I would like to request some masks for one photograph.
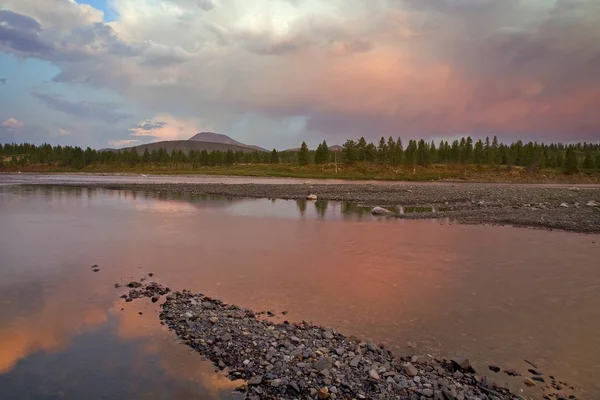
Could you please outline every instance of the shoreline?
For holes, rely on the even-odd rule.
[[[600,188],[595,187],[559,186],[536,186],[517,184],[452,183],[406,183],[402,184],[326,183],[285,184],[275,183],[151,183],[85,182],[43,182],[18,184],[25,186],[41,186],[99,188],[103,189],[178,193],[190,195],[215,195],[229,197],[278,199],[303,201],[311,194],[316,194],[318,201],[335,201],[356,203],[368,207],[407,207],[420,208],[420,212],[401,213],[394,216],[403,219],[448,219],[459,224],[492,225],[504,225],[595,234],[600,233]]]
[[[546,376],[533,364],[527,361],[532,367],[523,376],[520,371],[504,370],[492,364],[484,371],[474,371],[467,359],[461,357],[448,360],[414,355],[399,357],[381,345],[346,336],[335,330],[305,322],[274,322],[268,319],[275,316],[272,312],[256,312],[225,303],[219,300],[185,290],[173,292],[154,281],[144,285],[136,280],[126,285],[131,290],[120,297],[126,302],[148,297],[154,303],[161,301],[159,318],[183,343],[213,363],[217,371],[224,371],[230,380],[244,382],[238,390],[249,400],[294,399],[376,399],[493,400],[526,399],[514,392],[519,388],[527,388],[524,395],[552,399],[576,399],[573,388],[551,376]],[[500,386],[488,380],[498,373],[510,377],[512,389]]]

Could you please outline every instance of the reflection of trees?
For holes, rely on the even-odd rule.
[[[319,200],[315,202],[315,207],[317,214],[320,218],[324,218],[326,213],[327,213],[328,207],[329,202],[326,200]]]
[[[296,200],[298,211],[299,211],[301,216],[304,217],[306,212],[307,200],[305,199],[299,199],[297,200]]]

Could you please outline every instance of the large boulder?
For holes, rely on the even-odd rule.
[[[371,212],[373,214],[371,215],[386,216],[391,216],[396,214],[394,212],[384,208],[380,207],[374,207]]]

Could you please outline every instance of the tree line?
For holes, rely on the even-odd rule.
[[[362,162],[412,167],[419,166],[426,167],[433,164],[490,165],[520,166],[539,169],[561,169],[572,174],[580,170],[600,169],[600,144],[581,143],[571,144],[554,143],[550,144],[517,141],[510,144],[500,143],[497,138],[473,141],[469,136],[451,142],[442,140],[438,144],[423,140],[409,140],[405,146],[400,138],[381,138],[377,144],[369,143],[362,137],[357,140],[349,139],[344,143],[340,152],[331,151],[325,140],[314,150],[310,150],[304,141],[298,150],[261,152],[191,150],[187,153],[180,150],[168,151],[164,148],[140,152],[135,149],[113,150],[94,150],[89,147],[84,150],[79,147],[24,144],[0,144],[0,164],[18,165],[47,164],[82,169],[92,165],[110,165],[134,167],[140,165],[168,166],[168,168],[213,166],[242,164],[326,164],[334,161],[350,164]]]
[[[576,172],[580,169],[600,169],[600,144],[580,143],[567,145],[560,143],[547,144],[535,142],[524,143],[520,140],[507,145],[501,142],[494,136],[491,141],[488,136],[484,141],[480,139],[475,142],[469,137],[450,142],[441,140],[436,147],[435,141],[427,142],[423,139],[417,140],[409,140],[405,148],[400,137],[396,141],[391,137],[386,140],[382,137],[377,145],[368,142],[362,137],[357,140],[347,140],[342,147],[342,157],[345,163],[366,162],[374,162],[385,163],[397,166],[426,166],[438,164],[490,165],[521,166],[542,169],[550,168],[557,169],[563,169],[567,172]]]

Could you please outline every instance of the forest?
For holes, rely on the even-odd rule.
[[[437,144],[423,140],[410,140],[404,145],[401,139],[381,138],[377,144],[368,142],[362,137],[357,140],[350,139],[345,142],[339,151],[332,151],[324,140],[315,150],[310,150],[304,141],[298,150],[259,152],[191,150],[187,153],[175,150],[170,152],[164,149],[145,151],[140,154],[135,150],[98,150],[69,146],[61,146],[8,143],[0,146],[0,167],[37,166],[51,166],[79,170],[92,166],[111,166],[117,168],[129,168],[139,166],[162,166],[172,169],[192,169],[208,166],[259,164],[295,164],[299,165],[335,163],[344,164],[369,163],[409,167],[437,165],[492,165],[519,166],[535,171],[547,169],[559,170],[570,175],[580,171],[600,169],[600,144],[580,143],[567,144],[557,143],[549,144],[517,141],[510,144],[500,143],[497,138],[473,141],[470,137],[463,137],[451,142],[442,140]]]

